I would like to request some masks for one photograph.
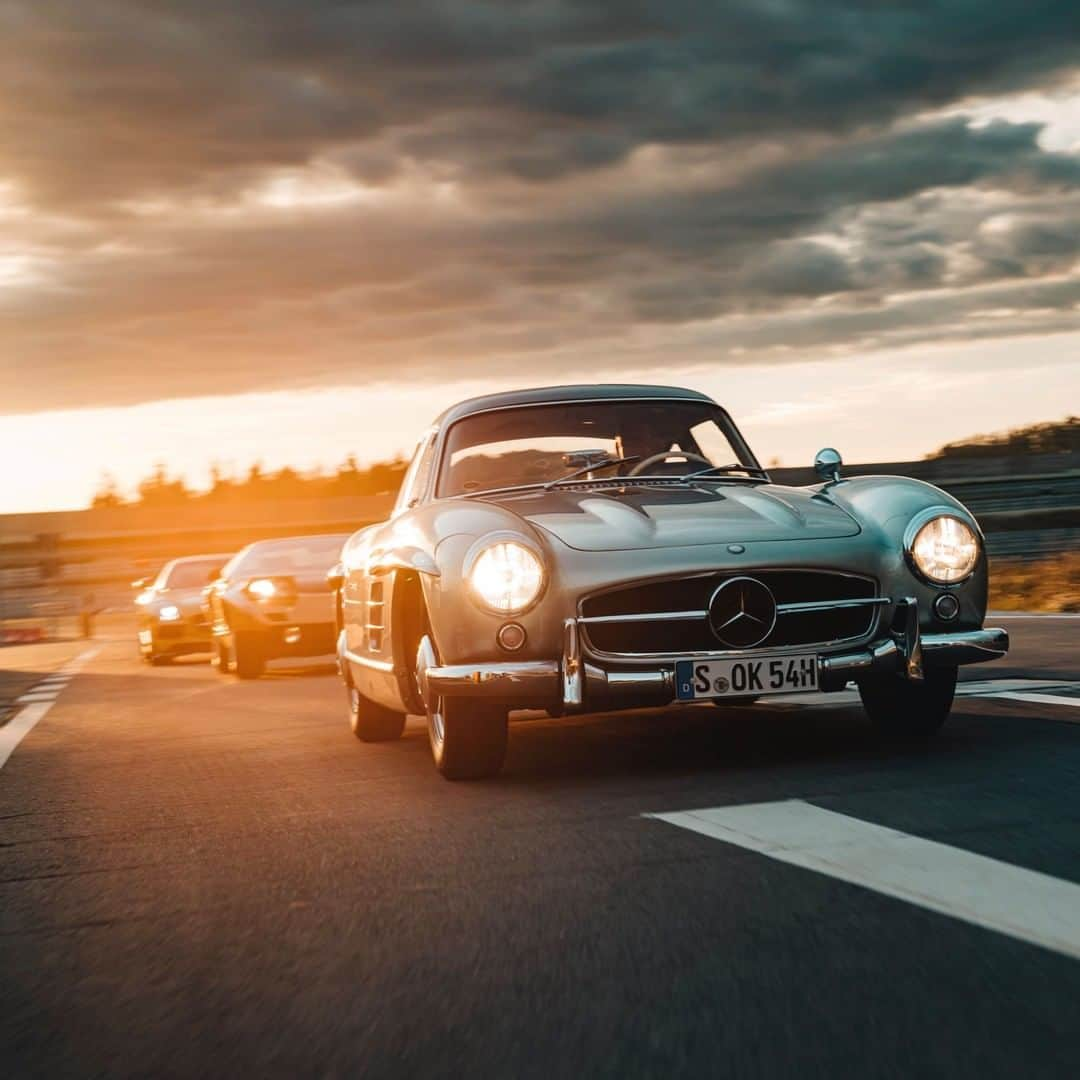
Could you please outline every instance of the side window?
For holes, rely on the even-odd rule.
[[[415,503],[422,495],[426,488],[433,464],[436,438],[436,431],[431,431],[421,439],[411,463],[404,477],[394,509],[395,514],[400,513]]]

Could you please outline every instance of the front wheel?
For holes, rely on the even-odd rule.
[[[435,664],[434,644],[426,634],[419,644],[416,666],[416,685],[425,706],[430,746],[435,765],[441,774],[449,780],[464,780],[479,779],[496,775],[503,767],[507,748],[508,710],[506,706],[464,698],[447,697],[430,693],[426,682],[426,670]]]
[[[352,686],[348,684],[347,689],[351,730],[357,738],[365,742],[377,742],[394,740],[400,738],[403,732],[407,715],[386,708],[364,697]]]
[[[927,669],[922,681],[915,681],[892,675],[864,679],[859,682],[859,691],[866,712],[878,728],[888,735],[903,737],[923,737],[935,734],[944,724],[951,710],[957,679],[957,667]]]
[[[220,675],[226,676],[230,674],[230,663],[229,650],[223,639],[217,638],[214,644],[214,665]]]
[[[259,635],[250,633],[235,633],[233,637],[233,657],[236,675],[241,679],[256,679],[262,676],[265,670],[266,661],[264,647]]]

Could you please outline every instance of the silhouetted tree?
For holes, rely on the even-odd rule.
[[[121,496],[114,476],[108,472],[104,472],[101,477],[98,488],[92,498],[91,505],[93,509],[102,509],[115,508],[123,505],[123,500]]]

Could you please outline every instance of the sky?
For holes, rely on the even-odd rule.
[[[320,0],[0,0],[0,512],[83,506],[106,470],[127,490],[159,460],[201,485],[211,464],[313,467],[406,453],[423,427],[448,403],[480,391],[564,382],[649,381],[710,391],[732,411],[762,460],[804,465],[826,443],[852,461],[917,458],[954,438],[1067,415],[1080,407],[1080,28],[1073,2],[956,0],[904,5],[826,0],[670,0],[612,4],[585,0],[332,2]]]

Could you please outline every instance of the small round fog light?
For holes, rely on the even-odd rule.
[[[958,616],[960,608],[959,602],[955,595],[951,593],[944,593],[936,597],[933,603],[933,609],[937,617],[943,621],[952,621]]]
[[[498,644],[506,651],[516,651],[524,645],[526,640],[526,632],[520,624],[510,622],[501,626],[497,633]]]

